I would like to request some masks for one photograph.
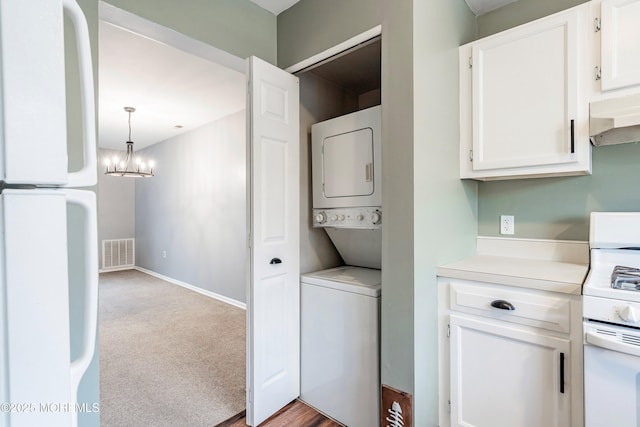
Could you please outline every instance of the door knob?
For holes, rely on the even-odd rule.
[[[269,264],[274,265],[283,263],[282,262],[282,260],[278,258],[272,258],[269,263]]]

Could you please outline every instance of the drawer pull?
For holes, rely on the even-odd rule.
[[[491,302],[491,306],[498,309],[511,311],[515,310],[515,309],[514,305],[507,301],[503,300],[495,300]]]

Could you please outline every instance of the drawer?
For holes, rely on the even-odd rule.
[[[514,323],[565,333],[570,333],[571,323],[571,307],[570,300],[566,298],[541,295],[529,291],[514,289],[509,289],[497,286],[479,283],[462,283],[451,281],[450,286],[450,302],[452,311],[462,312]],[[505,301],[512,305],[515,310],[508,310],[492,307],[492,301]]]

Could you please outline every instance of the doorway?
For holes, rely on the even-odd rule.
[[[103,386],[113,386],[111,391],[102,390],[102,399],[110,399],[127,386],[140,391],[137,402],[130,402],[130,407],[156,413],[160,418],[170,412],[168,402],[184,399],[186,403],[207,398],[208,403],[227,411],[217,419],[200,420],[203,411],[190,411],[195,418],[182,420],[184,425],[213,425],[244,409],[245,333],[244,329],[247,252],[246,237],[246,137],[244,61],[109,5],[100,3],[100,158],[114,162],[113,156],[121,156],[127,139],[134,141],[135,155],[155,161],[154,177],[130,179],[99,174],[99,239],[110,244],[101,247],[102,292],[107,313],[101,320],[101,343],[125,347],[101,352],[102,378],[112,370],[110,381],[101,381]],[[234,356],[233,369],[219,369],[225,342]],[[128,263],[130,253],[135,253],[135,270],[117,271],[123,258]],[[166,365],[164,378],[149,379],[156,366]],[[233,396],[233,400],[211,399],[211,389],[219,387],[221,397]],[[129,125],[124,107],[136,107]],[[239,328],[237,320],[230,326],[224,320],[239,316],[243,319]],[[230,379],[224,376],[237,370],[239,364],[240,374]],[[110,405],[104,400],[101,406],[105,417]],[[166,395],[179,388],[183,397]],[[234,389],[224,392],[228,379]],[[139,365],[140,360],[147,360],[148,368]],[[111,407],[123,411],[123,406],[115,403]],[[228,344],[230,338],[243,344]]]

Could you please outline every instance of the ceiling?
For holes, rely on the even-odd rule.
[[[241,73],[102,21],[99,22],[99,123],[98,127],[99,147],[104,148],[125,150],[128,136],[128,116],[124,109],[125,105],[137,108],[131,117],[132,137],[136,150],[194,129],[245,108],[245,75]]]
[[[293,5],[300,0],[250,0],[254,3],[276,15],[276,16]]]

